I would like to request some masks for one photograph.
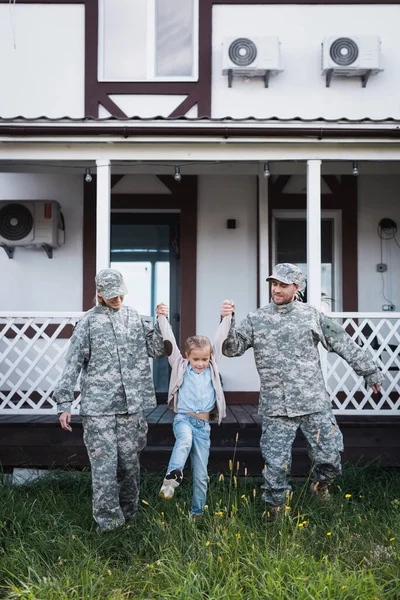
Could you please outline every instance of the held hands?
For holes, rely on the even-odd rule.
[[[165,304],[161,302],[156,307],[156,312],[157,316],[159,316],[164,315],[162,316],[168,317],[168,306]]]
[[[381,389],[381,386],[382,382],[378,382],[378,383],[371,386],[372,391],[375,393],[379,393]]]
[[[72,431],[72,429],[70,425],[71,419],[71,413],[69,412],[62,412],[60,415],[59,420],[62,428],[67,431]]]
[[[221,303],[220,311],[221,317],[224,317],[232,315],[235,310],[235,305],[234,301],[228,300],[224,300],[222,304]]]

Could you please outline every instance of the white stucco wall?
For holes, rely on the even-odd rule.
[[[198,205],[197,305],[197,333],[213,337],[218,321],[220,303],[226,298],[233,299],[237,304],[236,317],[239,322],[248,312],[257,309],[257,218],[257,181],[255,176],[208,176],[199,176]],[[225,391],[250,391],[259,389],[259,381],[252,354],[249,350],[242,358],[222,358],[221,370]],[[236,219],[236,229],[227,229],[226,224],[227,219]]]
[[[398,101],[400,90],[400,46],[398,42],[398,25],[400,21],[400,5],[294,5],[268,4],[262,5],[216,5],[213,10],[212,59],[212,117],[221,117],[229,115],[235,117],[269,117],[338,118],[343,117],[354,118],[369,117],[373,118],[400,117],[400,105]],[[359,78],[333,77],[330,89],[325,87],[325,80],[321,73],[321,41],[327,35],[378,35],[381,39],[381,60],[384,71],[371,77],[366,88],[362,88]],[[265,89],[261,78],[246,80],[234,77],[233,87],[228,89],[227,76],[222,75],[222,42],[224,37],[259,37],[272,35],[279,37],[284,70],[281,74],[271,77],[269,89]]]
[[[383,262],[388,264],[388,271],[383,274],[376,272],[376,265],[381,262],[381,245],[377,230],[380,219],[389,218],[396,222],[400,232],[400,175],[367,175],[359,178],[358,209],[358,265],[359,311],[382,311],[382,305],[388,303],[383,296],[383,291],[387,298],[393,302],[396,311],[400,311],[400,249],[393,240],[383,243]],[[400,244],[400,233],[396,237]],[[391,288],[392,293],[388,296]],[[389,249],[387,254],[387,244]]]
[[[1,83],[0,106],[0,116],[8,118],[20,115],[31,118],[44,115],[55,118],[65,116],[80,117],[84,116],[84,5],[48,5],[38,4],[26,5],[12,2],[8,4],[0,4],[0,79]]]
[[[64,245],[54,250],[53,259],[49,259],[42,249],[29,249],[16,247],[13,259],[9,259],[3,249],[0,248],[0,267],[1,281],[0,310],[11,311],[82,311],[82,263],[83,195],[83,179],[82,175],[18,174],[2,174],[0,176],[0,200],[55,200],[59,202],[65,219],[66,232]]]

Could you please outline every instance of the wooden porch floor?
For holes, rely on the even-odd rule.
[[[15,467],[69,467],[82,468],[89,464],[82,437],[82,428],[80,416],[73,417],[72,425],[73,429],[72,433],[64,432],[60,427],[56,415],[33,416],[27,415],[1,415],[0,420],[0,463],[5,470]],[[257,412],[257,405],[249,404],[227,406],[227,415],[220,426],[212,423],[211,440],[210,469],[214,472],[226,471],[236,449],[235,460],[240,461],[240,474],[246,466],[249,474],[259,474],[263,465],[259,444],[261,431],[261,419]],[[343,459],[354,463],[378,459],[383,466],[400,467],[400,417],[366,416],[338,416],[338,421],[344,436],[345,448]],[[163,404],[147,412],[146,416],[149,426],[147,446],[140,460],[144,468],[159,472],[166,468],[174,441],[172,426],[174,414]],[[292,471],[294,475],[303,475],[307,473],[310,465],[304,438],[298,434],[293,449],[293,466]]]

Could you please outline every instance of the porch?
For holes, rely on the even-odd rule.
[[[52,395],[55,384],[64,366],[64,357],[73,326],[81,313],[4,313],[0,314],[0,463],[4,468],[21,467],[83,467],[89,465],[82,438],[82,428],[79,414],[79,390],[77,387],[73,410],[73,433],[66,433],[60,428]],[[321,351],[321,361],[327,386],[345,441],[344,459],[354,463],[378,459],[385,466],[400,467],[400,438],[398,434],[400,423],[400,313],[331,313],[332,317],[342,324],[357,343],[372,352],[384,376],[382,393],[375,395],[364,387],[363,382],[339,356]],[[233,455],[249,473],[259,473],[262,467],[262,459],[259,448],[261,423],[253,393],[241,394],[242,404],[235,402],[236,394],[228,390],[226,394],[228,402],[227,415],[220,426],[212,425],[210,468],[214,471],[224,471]],[[149,429],[147,447],[142,456],[142,463],[145,468],[159,471],[166,467],[174,440],[172,430],[173,413],[166,408],[165,394],[159,394],[159,406],[146,412]],[[298,475],[307,473],[309,465],[305,441],[299,435],[294,447],[293,473]]]

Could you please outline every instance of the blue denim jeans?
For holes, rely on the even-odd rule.
[[[179,413],[174,417],[173,429],[176,440],[170,459],[168,466],[168,473],[175,469],[183,470],[190,453],[193,477],[193,494],[191,512],[194,516],[203,514],[205,505],[208,485],[208,473],[207,469],[210,446],[210,425],[207,420],[199,419],[183,413]]]

